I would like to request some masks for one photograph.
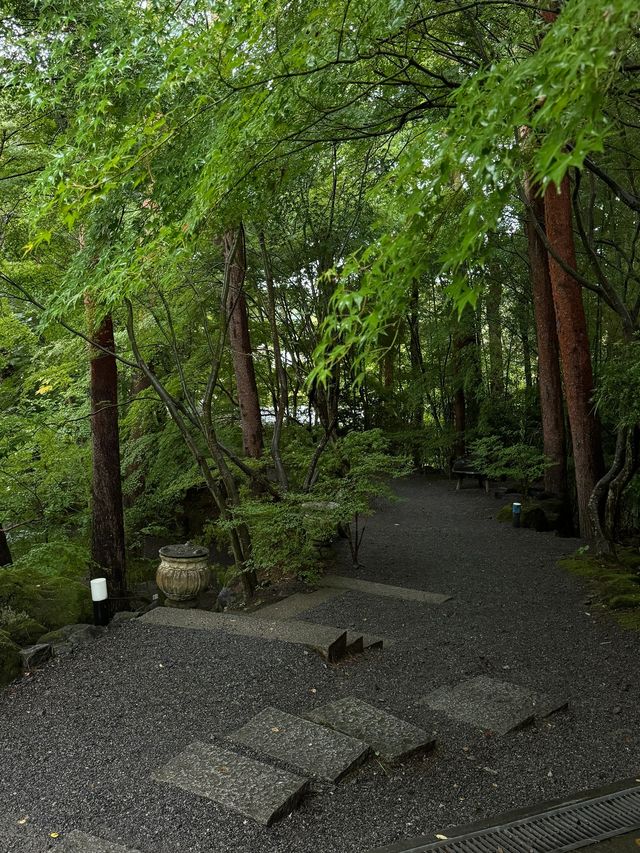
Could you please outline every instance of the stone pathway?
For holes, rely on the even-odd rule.
[[[346,697],[321,707],[307,715],[308,719],[364,741],[369,744],[380,757],[390,763],[399,762],[421,752],[427,752],[433,748],[435,741],[424,730],[405,721],[381,709],[376,708],[354,697]]]
[[[442,687],[419,701],[433,710],[442,712],[448,716],[495,734],[504,735],[523,727],[536,719],[541,720],[558,711],[567,709],[568,701],[566,697],[550,697],[512,683],[485,676],[478,677],[452,686]]]
[[[371,751],[367,743],[273,708],[266,708],[242,727],[229,736],[229,740],[295,767],[306,776],[334,783],[363,763]]]
[[[208,799],[266,826],[293,810],[308,788],[309,780],[214,745],[195,742],[152,775],[154,780],[167,783]]]
[[[197,614],[163,608],[74,648],[0,694],[0,852],[17,853],[60,851],[94,853],[313,853],[359,853],[450,828],[636,774],[640,744],[640,685],[636,676],[640,637],[622,630],[585,598],[585,586],[556,567],[556,560],[580,543],[495,523],[498,503],[478,489],[456,492],[453,483],[410,478],[397,485],[402,499],[370,519],[363,549],[364,569],[353,571],[347,551],[339,555],[337,572],[344,586],[323,588],[264,615]],[[341,655],[373,635],[386,638],[381,652],[330,659],[333,642]],[[358,764],[356,746],[337,748],[337,735],[364,743],[375,753]],[[542,696],[569,700],[568,710],[545,717]],[[262,791],[247,795],[260,779],[268,779]],[[249,768],[250,786],[239,768]]]
[[[320,581],[321,585],[332,589],[353,590],[368,594],[408,601],[432,604],[442,604],[450,600],[452,596],[403,587],[362,580],[363,579],[330,574],[326,574]]]

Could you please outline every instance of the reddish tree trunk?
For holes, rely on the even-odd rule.
[[[567,489],[566,466],[566,451],[562,389],[559,358],[559,346],[547,251],[534,225],[533,216],[543,228],[545,218],[544,201],[527,186],[527,193],[531,207],[527,224],[528,249],[538,351],[538,383],[540,399],[544,453],[552,464],[544,473],[545,490],[561,495],[565,494]]]
[[[0,566],[4,566],[12,564],[12,558],[6,534],[3,528],[2,524],[0,524]]]
[[[592,535],[588,506],[592,491],[601,474],[603,465],[599,426],[592,407],[593,377],[587,328],[580,286],[574,277],[563,269],[550,252],[549,266],[564,384],[572,440],[580,531],[586,538]],[[546,232],[549,243],[559,258],[571,269],[576,269],[576,259],[573,235],[569,179],[566,175],[560,188],[552,184],[546,192],[544,199]]]
[[[244,450],[247,456],[256,458],[260,456],[263,446],[263,436],[259,400],[250,339],[247,304],[244,292],[244,285],[246,270],[246,260],[244,228],[241,224],[239,228],[227,231],[224,236],[225,261],[228,271],[227,311],[229,329],[229,336],[238,395]]]
[[[92,346],[90,367],[91,379],[91,417],[93,456],[92,477],[92,528],[91,547],[93,560],[104,569],[111,586],[120,595],[125,589],[125,541],[121,481],[118,412],[117,367],[115,357],[97,348]],[[92,332],[93,341],[111,352],[115,352],[112,317],[108,314]],[[86,302],[89,319],[91,317],[91,304],[87,298]]]

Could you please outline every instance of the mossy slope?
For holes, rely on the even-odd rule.
[[[598,556],[588,552],[582,553],[578,552],[560,560],[559,565],[563,568],[590,581],[600,602],[606,607],[616,612],[616,619],[626,627],[640,629],[640,554],[637,549],[627,548],[618,548],[615,556]]]

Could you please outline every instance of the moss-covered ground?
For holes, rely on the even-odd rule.
[[[599,602],[614,613],[616,620],[625,627],[640,631],[640,552],[634,548],[617,548],[615,554],[599,556],[589,551],[579,551],[558,561],[560,566],[574,574],[587,579],[590,583]]]

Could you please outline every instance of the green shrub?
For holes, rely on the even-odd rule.
[[[35,643],[45,631],[44,627],[29,616],[26,612],[13,610],[10,606],[0,606],[0,630],[8,634],[14,643],[20,646],[26,646]]]
[[[490,479],[497,480],[506,477],[516,480],[522,493],[526,497],[532,484],[542,476],[551,463],[537,448],[529,444],[519,443],[505,447],[497,437],[490,436],[476,440],[470,445],[471,457],[474,467],[485,474]]]
[[[18,646],[14,643],[6,632],[0,630],[0,685],[5,685],[9,683],[20,676],[22,671],[22,662]]]

